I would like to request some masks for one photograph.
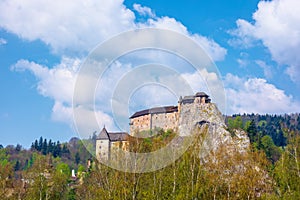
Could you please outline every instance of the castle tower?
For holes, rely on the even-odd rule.
[[[104,160],[108,160],[110,155],[110,140],[109,135],[105,127],[103,127],[103,128],[97,137],[96,142],[96,157],[99,161],[99,159]]]

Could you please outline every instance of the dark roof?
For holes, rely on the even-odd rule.
[[[181,99],[180,103],[186,104],[187,103],[193,103],[195,98],[195,96],[185,96]]]
[[[195,97],[196,96],[184,96],[182,100],[184,100],[193,99],[194,101]]]
[[[124,141],[128,140],[128,138],[129,134],[125,132],[111,132],[113,133],[108,133],[109,135],[110,141]]]
[[[98,140],[102,140],[106,139],[107,140],[109,139],[111,141],[124,141],[128,139],[126,138],[130,135],[128,133],[124,132],[107,132],[106,128],[104,127],[99,134],[97,138]]]
[[[209,103],[211,100],[207,97],[209,97],[206,93],[202,92],[197,92],[195,95],[191,96],[184,96],[183,98],[181,97],[179,101],[179,103],[187,104],[192,103],[193,103],[196,97],[204,97],[206,98],[206,102]]]
[[[140,111],[137,112],[133,114],[130,118],[134,118],[145,115],[150,114],[167,113],[176,112],[178,111],[178,107],[176,106],[165,106],[163,107],[157,107],[153,108]]]
[[[195,95],[195,97],[209,97],[206,93],[202,92],[197,92]]]

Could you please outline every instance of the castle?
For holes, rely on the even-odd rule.
[[[166,130],[171,129],[178,131],[181,121],[183,109],[187,110],[192,106],[200,107],[199,106],[211,103],[211,100],[207,94],[203,92],[199,92],[195,94],[196,95],[180,97],[179,101],[177,106],[171,106],[157,107],[139,111],[133,114],[130,118],[130,135],[134,135],[137,132],[147,131],[151,130],[160,129]],[[97,137],[96,142],[96,155],[97,159],[109,159],[114,148],[121,148],[125,151],[128,145],[128,140],[129,134],[125,132],[114,132],[116,133],[108,132],[104,127],[101,131]]]

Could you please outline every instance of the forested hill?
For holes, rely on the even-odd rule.
[[[300,125],[300,113],[294,114],[274,115],[264,114],[266,115],[251,114],[242,114],[244,115],[237,114],[230,116],[226,116],[225,120],[229,130],[230,131],[234,129],[242,129],[246,131],[250,139],[251,144],[254,148],[259,150],[263,150],[270,161],[274,163],[279,159],[283,151],[288,144],[289,140],[292,135],[299,135]]]
[[[273,141],[276,146],[286,146],[286,137],[285,131],[293,131],[300,130],[300,113],[295,114],[275,115],[264,114],[266,115],[252,114],[242,114],[244,115],[237,114],[230,116],[226,116],[226,123],[229,129],[235,128],[239,128],[243,129],[249,133],[250,131],[250,136],[251,142],[255,142],[255,139],[261,138],[267,135],[271,136]],[[251,135],[251,132],[257,132],[256,138],[252,138],[255,137]],[[249,128],[252,129],[254,130],[249,130]]]
[[[216,199],[300,199],[300,114],[280,115],[262,115],[246,114],[241,115],[226,116],[226,121],[228,128],[233,137],[237,136],[234,129],[243,129],[248,134],[251,143],[249,151],[245,153],[235,152],[228,154],[226,150],[227,146],[223,146],[204,162],[199,157],[199,149],[202,141],[199,137],[179,159],[171,165],[155,172],[138,174],[117,171],[97,162],[84,146],[88,141],[93,145],[96,138],[96,132],[88,140],[81,140],[73,137],[69,142],[62,143],[41,137],[32,142],[30,149],[25,149],[19,144],[15,146],[11,145],[4,147],[0,144],[0,199],[65,199],[69,200],[80,199],[168,199]],[[162,131],[152,139],[143,138],[129,142],[129,149],[138,152],[149,152],[157,150],[167,143],[176,133],[171,130]],[[75,170],[75,176],[71,175],[71,169]],[[199,136],[205,133],[199,132]]]

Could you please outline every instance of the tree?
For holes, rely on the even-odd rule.
[[[47,148],[48,146],[47,139],[45,138],[43,143],[41,151],[43,155],[46,155],[47,153]]]
[[[62,163],[59,163],[56,167],[56,172],[62,173],[63,174],[67,176],[68,177],[72,176],[71,175],[71,171],[69,167],[66,163],[60,162]]]
[[[41,136],[38,143],[38,147],[37,150],[40,151],[42,150],[43,143],[43,139]]]
[[[56,157],[61,156],[61,146],[59,141],[58,140],[55,146],[54,144],[53,156]]]
[[[70,152],[68,148],[66,143],[63,144],[62,153],[65,154],[69,154]]]
[[[274,171],[274,175],[277,184],[280,191],[280,197],[284,199],[300,199],[300,162],[299,164],[300,158],[300,136],[299,132],[291,131],[286,130],[288,137],[288,144],[280,159],[276,162]]]
[[[248,134],[251,144],[252,143],[254,142],[259,143],[258,140],[257,128],[254,120],[252,119],[249,125],[246,130]]]
[[[11,185],[10,181],[11,181],[13,173],[13,168],[11,164],[8,160],[9,159],[9,155],[7,154],[6,149],[0,149],[0,199],[6,199],[8,190],[10,188],[9,185]]]
[[[75,157],[75,163],[78,165],[80,162],[80,156],[78,152],[76,152]]]
[[[22,146],[19,144],[17,144],[15,150],[18,152],[22,150]]]
[[[48,143],[47,149],[47,153],[52,153],[53,155],[53,150],[54,148],[52,140],[50,139]]]
[[[34,143],[32,143],[31,148],[31,150],[38,150],[39,146],[38,144],[38,140],[36,139]]]
[[[241,116],[237,116],[234,121],[234,127],[237,129],[242,129],[243,127],[243,122]]]
[[[272,161],[272,163],[275,163],[279,158],[281,154],[281,152],[280,148],[275,145],[272,138],[268,135],[265,135],[261,140],[261,149],[265,152],[268,159]]]
[[[20,170],[20,164],[19,160],[17,160],[14,166],[14,171],[16,171]]]

